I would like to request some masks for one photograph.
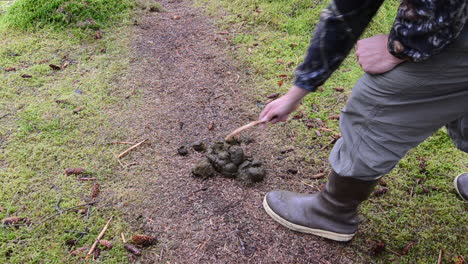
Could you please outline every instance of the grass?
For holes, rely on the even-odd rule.
[[[349,244],[349,248],[360,254],[372,263],[436,263],[440,249],[445,253],[443,263],[454,263],[459,256],[468,256],[468,250],[466,246],[468,220],[466,216],[466,206],[457,196],[452,184],[453,178],[468,169],[467,155],[454,147],[445,130],[442,129],[409,153],[386,178],[390,192],[380,197],[373,197],[361,207],[363,219],[358,236]],[[199,5],[218,18],[219,27],[231,32],[231,40],[237,49],[234,56],[249,65],[256,82],[256,100],[264,101],[265,95],[276,92],[284,93],[292,85],[293,71],[304,55],[321,10],[326,6],[326,2],[319,1],[314,3],[306,0],[280,1],[258,0],[198,0]],[[289,126],[295,129],[298,135],[295,140],[303,146],[328,143],[328,136],[339,132],[338,121],[328,120],[328,116],[339,114],[353,85],[363,73],[352,54],[318,92],[309,95],[303,103],[302,111],[310,118],[320,118],[332,131],[318,138],[312,129],[308,129],[302,122],[292,121]],[[399,1],[385,1],[378,14],[362,37],[367,37],[388,32],[392,25]],[[327,166],[327,157],[330,151],[321,151],[314,157],[306,157],[306,161],[315,166]],[[377,256],[370,256],[368,247],[375,241],[384,241],[389,249]],[[401,256],[391,253],[391,250],[398,252],[410,242],[416,243],[406,255]],[[419,178],[425,187],[434,187],[426,194],[421,186],[414,187],[414,196],[410,197],[409,192]],[[340,93],[335,91],[336,86],[345,88],[345,93]],[[287,80],[280,86],[283,74],[288,76]]]
[[[0,22],[3,27],[25,30],[35,30],[45,28],[61,29],[68,28],[83,28],[98,29],[113,21],[124,18],[127,10],[134,4],[129,0],[119,1],[121,0],[28,0],[20,0],[14,2]]]
[[[98,19],[103,35],[102,39],[95,39],[92,31],[78,29],[75,25],[57,30],[56,21],[45,21],[39,16],[33,19],[26,13],[17,15],[20,10],[33,2],[19,0],[0,19],[3,23],[13,17],[12,23],[25,30],[43,28],[26,32],[5,26],[0,32],[0,143],[0,219],[12,216],[26,217],[34,224],[30,227],[10,227],[0,226],[0,263],[77,263],[78,258],[70,256],[67,240],[79,240],[75,247],[90,246],[110,216],[115,216],[105,236],[115,244],[111,251],[103,251],[98,261],[105,263],[127,263],[127,255],[118,238],[121,232],[125,232],[128,228],[114,205],[115,197],[110,195],[119,180],[119,176],[114,174],[117,165],[114,155],[123,149],[106,143],[126,131],[111,131],[109,113],[124,94],[123,87],[116,82],[129,65],[128,47],[129,33],[127,19],[117,22],[110,18]],[[56,205],[63,209],[89,202],[93,183],[79,181],[73,176],[64,176],[64,170],[70,167],[81,167],[86,169],[91,177],[96,177],[101,186],[101,193],[98,198],[99,203],[91,207],[89,217],[71,210],[36,226],[44,217],[57,212]],[[61,70],[53,70],[48,64],[69,65]],[[95,3],[109,5],[114,1],[82,1],[82,3]],[[121,18],[129,18],[129,10],[123,11]],[[49,5],[65,1],[46,1]],[[87,233],[80,239],[78,231]],[[78,107],[83,109],[77,113],[72,111]],[[84,12],[82,18],[92,14]],[[5,71],[14,67],[17,71]],[[22,78],[26,74],[32,78]],[[67,1],[74,4],[79,1]],[[40,8],[50,7],[45,4]],[[101,5],[97,10],[103,10]]]

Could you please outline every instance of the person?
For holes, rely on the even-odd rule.
[[[287,120],[289,114],[295,111],[303,97],[317,89],[335,71],[357,42],[356,53],[360,65],[365,72],[355,85],[340,117],[340,128],[342,136],[335,144],[329,157],[332,170],[323,191],[313,194],[302,194],[281,190],[268,192],[263,199],[264,209],[273,219],[289,229],[338,241],[350,241],[356,233],[359,221],[357,214],[358,205],[368,198],[380,178],[391,171],[398,162],[410,149],[415,147],[445,124],[456,146],[463,151],[468,152],[468,27],[464,27],[468,16],[468,3],[464,0],[439,1],[435,0],[402,0],[394,24],[389,35],[379,35],[356,42],[384,0],[334,0],[323,11],[303,63],[296,69],[294,85],[286,94],[267,105],[259,116],[259,120],[273,124]],[[468,173],[455,177],[455,188],[464,200],[468,200]]]

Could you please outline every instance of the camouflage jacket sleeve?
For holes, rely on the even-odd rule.
[[[303,63],[296,68],[294,85],[310,91],[315,91],[319,85],[323,84],[329,77],[339,66],[348,54],[384,0],[333,0],[331,4],[323,10]]]
[[[389,36],[388,49],[394,56],[416,62],[425,60],[441,51],[457,37],[464,27],[467,17],[467,0],[403,0],[398,10],[398,13]]]

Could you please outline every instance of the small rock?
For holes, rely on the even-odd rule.
[[[192,147],[193,149],[198,152],[202,152],[206,151],[206,147],[204,142],[200,141],[198,141],[194,143],[193,142]]]
[[[184,156],[188,155],[189,151],[188,153],[188,150],[186,146],[182,146],[178,148],[178,154],[182,156]]]
[[[195,177],[199,177],[206,178],[210,177],[214,175],[215,171],[212,165],[208,159],[209,158],[204,158],[198,162],[196,166],[192,169],[192,173]]]

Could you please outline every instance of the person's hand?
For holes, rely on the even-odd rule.
[[[260,114],[259,119],[261,122],[274,124],[278,122],[282,122],[286,121],[289,115],[296,110],[299,105],[301,100],[309,91],[303,89],[295,86],[290,89],[288,93],[266,105],[264,109]]]
[[[379,74],[387,72],[391,70],[396,66],[404,61],[394,56],[388,51],[387,47],[388,39],[388,35],[382,35],[379,35],[361,40],[357,42],[356,53],[357,58],[362,69],[366,72],[370,74]]]

